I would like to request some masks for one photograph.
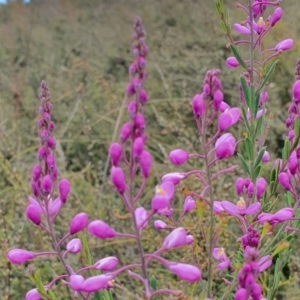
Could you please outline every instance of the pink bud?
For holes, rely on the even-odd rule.
[[[254,193],[254,183],[250,182],[247,188],[247,192],[248,196],[250,196],[251,197]]]
[[[116,267],[118,264],[118,259],[115,257],[111,256],[102,259],[98,261],[94,264],[95,269],[102,271],[111,271],[116,268]]]
[[[293,151],[290,156],[288,160],[288,168],[291,174],[294,175],[295,175],[298,169],[298,161],[296,151]]]
[[[291,181],[290,182],[290,177],[287,173],[283,172],[281,172],[278,176],[278,180],[281,186],[288,191],[289,190],[292,188]]]
[[[134,87],[132,83],[129,83],[126,88],[126,93],[128,97],[129,95],[129,97],[133,95],[134,95],[135,91]]]
[[[131,132],[131,130],[132,128],[130,123],[126,123],[122,126],[120,134],[120,139],[121,143],[123,143],[127,141],[130,136]]]
[[[118,143],[112,143],[110,146],[109,150],[109,154],[111,158],[112,163],[115,167],[116,166],[119,164],[122,154],[122,146]]]
[[[52,172],[54,170],[55,166],[55,158],[51,155],[47,155],[46,161],[48,169]]]
[[[222,112],[227,111],[225,110],[230,109],[230,107],[226,102],[222,101],[222,103],[220,105],[219,110]]]
[[[126,189],[126,185],[125,176],[123,171],[121,168],[113,166],[111,169],[111,177],[110,175],[111,180],[118,192],[122,194],[124,193]]]
[[[65,203],[67,200],[68,196],[70,192],[70,182],[66,179],[62,179],[59,183],[59,189],[60,199],[62,203]]]
[[[180,263],[171,263],[168,267],[169,270],[177,275],[180,279],[190,282],[196,282],[200,280],[202,276],[200,269],[192,265]]]
[[[267,151],[265,151],[262,158],[262,162],[266,163],[267,162],[269,161],[270,157],[269,152]]]
[[[158,220],[154,221],[154,226],[157,230],[164,229],[167,227],[167,224],[161,220]]]
[[[76,254],[80,252],[82,248],[82,244],[80,239],[76,238],[74,239],[73,239],[69,242],[68,243],[66,247],[66,250],[71,253]]]
[[[74,274],[69,277],[70,286],[73,291],[82,291],[82,286],[84,281],[84,277],[82,275],[78,275]]]
[[[32,177],[32,179],[36,181],[37,180],[40,178],[42,172],[42,168],[41,168],[40,164],[36,164],[33,168],[31,173]]]
[[[29,291],[28,291],[25,298],[27,300],[42,300],[42,299],[39,294],[37,289],[33,289]]]
[[[196,203],[194,199],[190,196],[186,197],[186,198],[184,202],[183,209],[183,213],[185,214],[191,210],[192,210],[196,207]]]
[[[146,124],[144,116],[140,113],[137,113],[135,117],[134,123],[137,129],[139,129],[143,131],[145,130]]]
[[[40,213],[37,207],[36,206],[31,204],[26,209],[26,215],[28,219],[32,222],[37,225],[40,225],[41,221]]]
[[[219,110],[220,107],[224,98],[224,96],[222,92],[223,91],[217,90],[214,92],[213,99],[213,106],[216,111]]]
[[[236,142],[234,137],[229,133],[225,133],[227,134],[223,134],[216,142],[215,147],[215,153],[217,158],[220,159],[221,159],[233,156],[235,151],[235,146]]]
[[[239,66],[240,65],[236,58],[234,57],[231,57],[227,58],[226,62],[226,66],[229,68],[235,68]]]
[[[40,187],[40,181],[36,181],[32,179],[30,183],[31,185],[32,192],[34,196],[38,196],[39,195]]]
[[[55,126],[54,122],[50,122],[48,126],[49,131],[52,132],[55,130]]]
[[[165,181],[160,185],[156,187],[156,190],[155,195],[152,199],[151,202],[151,206],[153,210],[165,209],[169,204],[170,200],[173,198],[174,194],[175,188],[174,184],[170,181]]]
[[[174,172],[175,173],[171,173],[165,174],[162,178],[162,182],[169,181],[170,181],[175,185],[176,185],[181,182],[181,180],[185,178],[185,177],[182,173]]]
[[[48,137],[47,142],[47,146],[51,149],[55,149],[56,143],[54,138],[50,137]]]
[[[189,245],[193,243],[194,241],[194,237],[191,235],[187,235],[186,240],[186,244]]]
[[[236,192],[238,196],[241,196],[243,192],[244,184],[244,179],[240,178],[238,178],[235,183]]]
[[[38,149],[37,153],[38,159],[41,160],[45,159],[47,153],[48,153],[47,149],[43,146],[42,146]]]
[[[274,11],[274,12],[271,18],[271,26],[273,26],[282,18],[283,12],[282,8],[281,7],[277,7]]]
[[[140,158],[139,163],[141,168],[141,172],[143,177],[147,178],[149,177],[152,163],[152,159],[151,155],[148,151],[144,150],[141,155]]]
[[[26,250],[20,249],[12,249],[14,250],[10,250],[7,255],[8,260],[14,264],[22,264],[34,258],[35,257],[35,253]]]
[[[246,289],[244,288],[240,288],[235,294],[234,300],[248,300],[248,293]]]
[[[131,75],[135,75],[137,71],[137,65],[134,63],[132,63],[129,68],[129,74]]]
[[[44,194],[49,194],[51,192],[52,186],[52,180],[50,175],[46,175],[43,179],[41,183],[41,187]]]
[[[148,99],[148,95],[146,91],[145,90],[141,90],[139,94],[139,100],[142,105],[145,105],[147,103]]]
[[[186,230],[182,227],[180,227],[175,229],[164,239],[163,244],[163,248],[167,250],[185,245],[186,243],[187,234]]]
[[[140,69],[141,69],[145,68],[146,64],[146,59],[143,57],[139,57],[138,60],[138,64]]]
[[[71,235],[75,234],[83,230],[86,226],[88,222],[88,218],[87,214],[83,213],[79,213],[73,218],[70,224],[70,226],[69,231]]]
[[[261,200],[260,199],[265,192],[267,188],[267,184],[266,180],[262,177],[256,180],[256,194],[257,200]]]
[[[203,94],[196,94],[193,99],[192,102],[192,106],[194,114],[194,115],[196,118],[205,116],[207,108],[207,104],[205,100],[203,98]]]
[[[51,215],[55,214],[61,209],[62,203],[60,197],[56,198],[53,202],[52,199],[50,199],[49,204],[49,214]]]
[[[135,161],[139,161],[139,159],[144,149],[144,142],[142,137],[138,137],[134,139],[133,144],[133,148],[132,146],[133,152],[133,156],[135,160]]]
[[[90,293],[93,292],[106,288],[107,284],[113,279],[113,276],[108,274],[101,274],[103,275],[99,275],[90,277],[83,282],[82,287],[82,291]]]
[[[241,34],[250,35],[250,29],[237,23],[235,23],[234,26],[233,26],[236,31]]]
[[[134,118],[136,114],[137,110],[137,105],[135,101],[130,101],[128,104],[127,108],[128,112],[130,118]]]
[[[300,80],[297,80],[294,84],[292,90],[293,99],[299,102],[300,100]]]
[[[175,149],[170,152],[169,157],[170,161],[175,165],[179,165],[183,164],[189,159],[189,155],[185,150],[181,149]]]
[[[94,220],[96,221],[91,222],[88,227],[88,232],[93,235],[101,239],[104,239],[111,238],[115,237],[115,230],[112,228],[107,224],[101,220]]]
[[[211,91],[210,85],[206,83],[203,88],[203,93],[207,94],[205,95],[210,95]]]
[[[292,48],[294,43],[292,39],[288,39],[284,40],[280,42],[275,46],[275,50],[278,51],[286,51]]]
[[[148,216],[147,211],[142,207],[138,207],[140,208],[136,208],[135,213],[135,217],[137,225],[137,226],[139,229],[143,229],[147,227],[148,223]]]

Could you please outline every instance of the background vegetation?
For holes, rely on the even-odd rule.
[[[66,177],[72,182],[72,195],[59,220],[58,230],[62,233],[66,230],[71,217],[81,210],[87,212],[91,219],[103,219],[119,230],[130,229],[130,223],[121,203],[108,179],[108,166],[107,149],[111,141],[117,140],[119,127],[126,116],[124,108],[124,91],[128,77],[128,66],[132,60],[131,51],[132,21],[137,14],[142,18],[147,32],[147,40],[150,50],[147,68],[149,77],[146,86],[150,99],[147,114],[149,149],[155,159],[153,174],[141,204],[148,208],[154,188],[165,172],[175,170],[168,162],[167,155],[171,148],[184,147],[193,152],[197,151],[197,137],[189,102],[194,94],[201,90],[203,77],[207,69],[220,68],[224,91],[228,104],[238,105],[237,80],[240,73],[225,69],[225,60],[231,53],[225,46],[227,42],[221,31],[211,0],[88,0],[33,0],[30,4],[12,3],[0,7],[0,241],[0,299],[22,299],[27,290],[33,287],[29,276],[39,267],[45,284],[58,273],[59,267],[54,261],[40,262],[20,267],[9,265],[4,254],[14,246],[35,251],[44,245],[44,251],[50,246],[39,230],[27,221],[24,212],[30,192],[29,178],[31,168],[35,162],[38,143],[36,127],[39,83],[43,78],[47,81],[53,100],[53,118],[56,123],[57,155],[61,177]],[[280,62],[270,87],[268,110],[274,112],[274,117],[268,143],[272,159],[280,152],[283,141],[287,106],[290,100],[290,89],[293,82],[293,70],[300,47],[300,28],[298,20],[298,0],[290,0],[282,3],[284,18],[272,31],[268,39],[268,45],[272,46],[284,38],[293,38],[296,46]],[[103,242],[89,239],[95,260],[111,253],[120,257],[120,265],[133,260],[136,254],[135,247],[126,240]],[[282,296],[277,299],[298,299],[298,271],[300,262],[296,250],[282,282],[290,278],[282,287]],[[194,228],[194,235],[199,239],[193,251],[204,268],[206,263],[205,253],[207,249],[200,229]],[[233,193],[232,182],[229,176],[222,179],[216,187],[220,192],[220,199],[230,198]],[[157,246],[164,235],[148,229],[145,239],[145,250],[152,250],[155,239]],[[233,0],[226,0],[232,23],[241,21],[245,15],[235,9]],[[201,299],[201,291],[205,286],[205,275],[203,283],[186,292],[187,299]],[[138,291],[136,282],[121,277],[117,282]],[[224,231],[224,242],[229,241],[229,232],[234,233],[235,224],[229,224],[229,231]],[[191,255],[189,248],[176,254],[183,260]],[[192,227],[198,219],[196,214],[192,214],[186,225]],[[166,271],[156,269],[156,276],[166,278]],[[180,208],[184,197],[179,191],[176,200]],[[179,282],[179,288],[186,290],[191,287]],[[121,297],[116,290],[116,299],[124,299],[124,292]],[[58,296],[61,285],[54,288]],[[217,278],[221,284],[222,274],[217,274]],[[193,187],[194,182],[188,182],[187,186]],[[236,136],[242,136],[242,132],[237,131]],[[64,294],[59,300],[69,298]],[[172,286],[175,276],[171,281],[167,283]]]

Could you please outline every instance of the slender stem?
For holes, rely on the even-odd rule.
[[[248,6],[250,21],[250,58],[250,67],[249,71],[250,79],[250,84],[253,84],[254,80],[254,76],[253,72],[254,66],[254,53],[253,49],[254,41],[253,24],[253,17],[252,4],[252,0],[248,0]],[[251,100],[253,100],[252,98]]]

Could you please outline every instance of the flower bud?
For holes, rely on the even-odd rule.
[[[194,199],[190,196],[186,197],[186,198],[184,202],[183,209],[183,213],[185,214],[191,210],[192,210],[196,207],[196,203]]]
[[[170,161],[175,165],[179,165],[183,164],[189,159],[189,155],[185,150],[181,149],[175,149],[170,152],[169,157]]]
[[[191,235],[187,235],[186,240],[186,244],[189,245],[193,243],[194,241],[194,237]]]
[[[127,106],[127,108],[128,114],[130,118],[134,118],[136,114],[137,110],[137,105],[135,101],[130,101]]]
[[[292,48],[294,43],[292,39],[288,39],[284,40],[280,42],[275,46],[275,50],[278,51],[286,51]]]
[[[164,229],[167,227],[167,224],[161,220],[158,220],[154,221],[154,226],[157,230]]]
[[[143,229],[147,227],[148,223],[148,216],[147,211],[142,207],[138,207],[140,208],[136,208],[135,213],[135,217],[137,225],[137,226],[139,229]]]
[[[51,192],[52,186],[52,180],[50,175],[45,175],[41,183],[42,192],[45,194],[49,194]]]
[[[182,227],[180,227],[175,229],[164,239],[163,244],[163,248],[167,250],[185,245],[186,243],[187,234],[186,230]]]
[[[55,149],[56,143],[54,138],[50,137],[48,137],[47,142],[47,146],[51,149]]]
[[[207,104],[205,100],[203,98],[203,94],[196,94],[193,99],[192,102],[192,106],[194,114],[194,115],[196,118],[205,116],[207,108]]]
[[[42,299],[39,294],[37,289],[33,289],[29,291],[28,291],[26,295],[25,300],[42,300]]]
[[[120,134],[120,139],[121,143],[125,143],[128,139],[130,137],[131,131],[131,125],[130,123],[126,123],[122,126]]]
[[[238,33],[246,35],[250,35],[250,29],[237,23],[235,23],[233,27],[234,27],[234,28]]]
[[[283,12],[282,8],[281,7],[277,7],[274,11],[272,16],[271,19],[271,26],[273,26],[282,18]]]
[[[87,214],[83,213],[79,213],[73,218],[70,224],[70,226],[69,231],[71,235],[75,234],[83,230],[86,226],[88,222],[88,218]]]
[[[139,94],[139,103],[140,101],[141,105],[145,105],[147,103],[148,99],[148,95],[146,91],[145,90],[141,90]]]
[[[231,57],[227,58],[226,62],[226,66],[229,68],[235,68],[239,66],[240,65],[236,58],[234,57]]]
[[[217,158],[220,159],[221,159],[233,156],[235,151],[236,142],[234,137],[229,133],[225,133],[227,134],[223,134],[216,142],[215,147],[215,153]]]
[[[46,161],[47,165],[48,168],[51,173],[54,169],[55,167],[55,158],[51,155],[47,155]]]
[[[216,111],[219,110],[220,107],[223,101],[224,97],[223,93],[221,92],[223,91],[217,90],[214,92],[213,99],[213,104],[214,108]]]
[[[122,194],[125,192],[126,188],[126,184],[125,177],[124,173],[122,169],[118,167],[114,167],[114,165],[111,169],[111,177],[110,175],[111,180],[118,192]]]
[[[35,253],[26,250],[20,249],[13,249],[8,252],[7,257],[10,262],[14,264],[22,264],[34,258],[35,257]]]
[[[52,132],[55,130],[55,126],[54,122],[50,122],[48,126],[49,131]]]
[[[40,213],[36,206],[31,204],[26,208],[26,215],[28,219],[36,225],[40,225],[41,221]]]
[[[122,154],[122,146],[118,143],[112,143],[110,146],[109,150],[109,154],[111,158],[112,163],[115,167],[116,166],[119,164]]]
[[[36,181],[39,179],[42,172],[42,168],[41,168],[40,164],[36,164],[33,168],[31,173],[32,177],[33,180]]]
[[[70,182],[66,179],[62,179],[59,183],[59,189],[60,199],[62,203],[65,203],[67,200],[68,196],[70,192]]]
[[[71,253],[76,254],[80,252],[82,248],[82,244],[80,239],[76,238],[74,239],[73,239],[67,244],[66,249],[67,251]]]
[[[173,172],[175,173],[169,173],[165,174],[162,178],[162,182],[169,181],[170,181],[175,185],[176,185],[181,182],[181,180],[185,178],[185,175],[181,173],[177,172]]]
[[[267,162],[269,161],[270,157],[269,152],[267,151],[265,151],[262,158],[262,162],[266,163]]]
[[[111,256],[102,259],[98,261],[94,264],[95,269],[102,271],[111,271],[116,268],[116,267],[118,264],[118,259],[115,257]]]
[[[278,176],[278,180],[280,184],[284,189],[288,191],[289,190],[292,188],[291,181],[290,182],[290,177],[287,173],[283,172],[281,172]]]
[[[142,137],[138,137],[134,139],[133,144],[132,150],[133,152],[133,156],[135,160],[135,161],[139,161],[141,155],[144,149],[144,142]]]
[[[90,223],[88,227],[88,232],[93,235],[101,239],[104,239],[111,238],[115,237],[115,230],[112,228],[107,224],[101,220],[95,220]]]
[[[31,185],[32,192],[34,196],[38,196],[39,195],[40,187],[40,181],[36,181],[32,179],[30,183]]]
[[[262,177],[256,180],[256,194],[257,200],[261,200],[260,199],[265,192],[267,188],[267,184],[266,180]]]
[[[134,95],[135,91],[134,87],[132,83],[129,83],[126,88],[126,93],[128,97],[129,95],[129,97],[133,95]]]
[[[299,102],[300,100],[300,80],[297,80],[294,84],[292,90],[293,99]]]
[[[176,274],[180,279],[190,282],[196,282],[200,280],[202,276],[200,269],[199,269],[195,266],[187,264],[179,263],[171,263],[168,267],[169,271],[170,271]]]
[[[139,163],[141,168],[141,172],[143,177],[148,178],[150,176],[150,172],[152,164],[152,157],[150,153],[148,151],[144,150],[141,155],[140,158]]]
[[[41,146],[38,150],[37,152],[38,160],[42,160],[45,159],[46,155],[48,152],[44,146]]]
[[[83,282],[82,287],[82,291],[90,293],[98,291],[98,290],[106,288],[107,284],[113,279],[113,276],[109,274],[103,274],[99,275],[90,277]]]
[[[56,214],[61,208],[62,204],[60,197],[57,198],[53,201],[54,200],[50,199],[49,204],[49,214],[52,215]]]
[[[82,275],[78,275],[74,274],[70,276],[69,279],[70,286],[73,291],[82,291],[82,286],[84,281],[84,277]]]
[[[243,192],[244,184],[244,179],[242,178],[238,178],[235,183],[236,192],[238,196],[241,196]]]
[[[137,113],[135,117],[134,123],[137,129],[139,129],[143,131],[144,129],[145,131],[146,124],[144,116],[140,113]]]

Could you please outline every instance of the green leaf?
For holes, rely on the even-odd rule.
[[[259,152],[257,158],[255,160],[254,164],[254,168],[255,168],[259,165],[264,154],[266,149],[266,147],[263,147]]]
[[[254,179],[255,181],[258,177],[260,173],[261,167],[259,164],[254,170]]]
[[[243,119],[247,129],[248,135],[250,132],[250,125],[248,121],[246,113],[244,107],[242,107],[242,111]]]
[[[251,175],[250,172],[249,166],[247,164],[243,156],[239,153],[237,154],[239,158],[241,163],[244,170],[249,176]]]
[[[254,118],[256,117],[256,112],[255,114],[256,109],[255,104],[256,100],[255,102],[255,88],[253,84],[251,84],[249,89],[250,93],[249,92],[250,98],[249,100],[250,104],[249,108],[251,112],[251,113]]]
[[[283,160],[287,160],[289,158],[290,152],[290,142],[287,140],[285,140],[284,146],[282,152],[282,158]]]
[[[48,291],[48,295],[49,294],[51,300],[57,300],[57,299],[55,295],[51,289]]]
[[[261,131],[262,121],[263,121],[263,117],[261,116],[262,117],[258,118],[255,130],[255,139],[257,138]]]
[[[247,157],[247,159],[252,161],[253,159],[253,144],[251,140],[247,137],[246,137],[244,141],[245,153]]]
[[[274,61],[268,71],[267,71],[266,75],[263,80],[256,92],[256,94],[259,94],[262,89],[268,81],[270,78],[275,69],[276,66],[279,60],[275,60],[277,61]]]
[[[294,121],[294,135],[296,138],[299,137],[300,125],[300,120],[298,115],[297,115]]]
[[[244,61],[240,55],[236,46],[232,44],[230,44],[230,48],[233,53],[233,54],[236,58],[241,66],[245,69],[247,70],[248,69],[247,66]]]
[[[155,276],[153,274],[150,279],[150,282],[149,283],[151,287],[153,290],[154,291],[158,290],[157,289],[157,281]],[[155,296],[156,297],[151,298],[155,300],[156,300],[159,298]]]

